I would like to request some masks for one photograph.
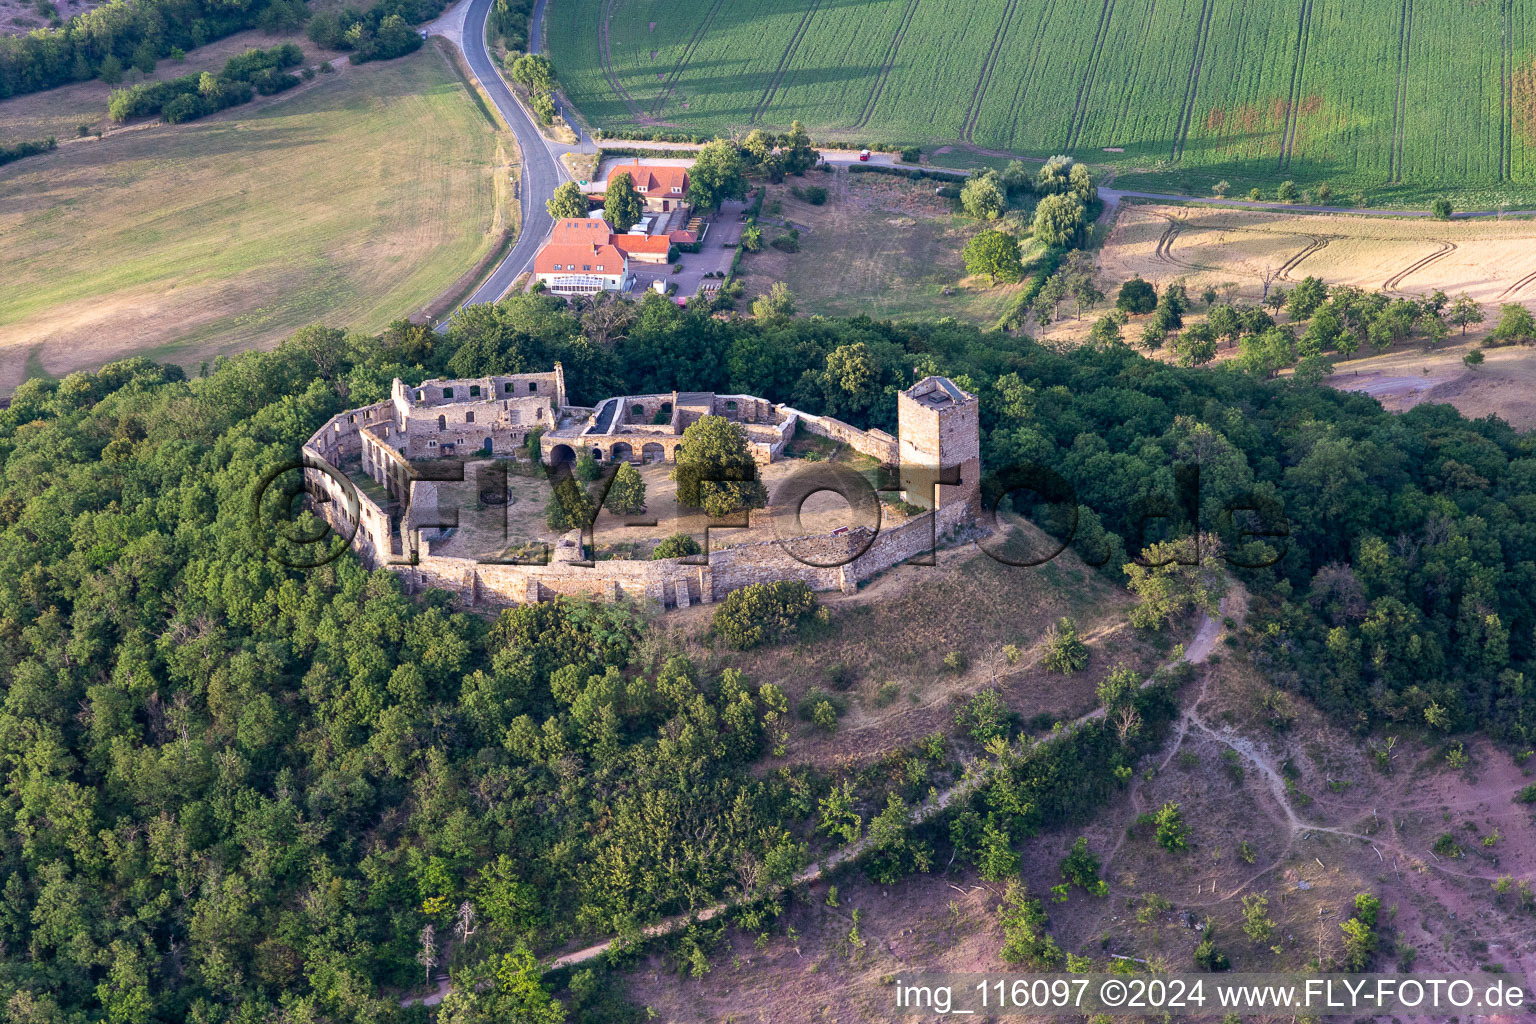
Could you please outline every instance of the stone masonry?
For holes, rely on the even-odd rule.
[[[944,538],[975,527],[980,513],[978,400],[944,377],[929,376],[898,395],[898,436],[858,428],[751,396],[685,392],[608,398],[591,408],[568,405],[563,371],[558,363],[551,372],[393,385],[390,400],[333,416],[304,446],[305,478],[312,505],[369,565],[398,571],[411,591],[434,587],[452,592],[464,606],[501,606],[566,596],[655,602],[666,609],[712,602],[750,583],[800,579],[815,590],[853,591],[861,580],[931,551]],[[691,558],[577,564],[578,540],[562,540],[546,564],[501,564],[433,554],[425,531],[437,503],[436,472],[465,457],[516,458],[534,427],[544,427],[541,446],[546,463],[557,466],[587,452],[604,461],[674,462],[686,426],[704,415],[719,415],[741,424],[758,463],[776,462],[798,428],[845,443],[896,471],[903,500],[925,511],[909,516],[887,510],[878,530],[863,526],[839,529],[832,534],[721,547]]]

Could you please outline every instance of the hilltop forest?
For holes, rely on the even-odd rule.
[[[904,835],[905,809],[951,770],[960,736],[939,736],[912,755],[916,773],[861,775],[852,788],[774,754],[772,735],[787,708],[781,691],[733,669],[702,671],[636,608],[561,602],[480,615],[454,609],[442,594],[406,597],[395,574],[365,571],[349,554],[317,570],[287,569],[253,541],[248,521],[253,486],[336,411],[388,398],[390,380],[534,371],[562,360],[574,400],[676,389],[755,393],[866,426],[894,429],[894,392],[925,373],[946,373],[980,397],[986,466],[1045,466],[1075,487],[1078,546],[1110,576],[1154,538],[1142,526],[1159,509],[1157,540],[1202,533],[1263,569],[1227,568],[1251,590],[1251,656],[1277,680],[1363,732],[1392,721],[1445,732],[1480,729],[1523,746],[1535,739],[1536,443],[1494,419],[1470,422],[1445,405],[1388,415],[1372,398],[1217,369],[1183,369],[1147,360],[1119,343],[1057,354],[1022,338],[958,324],[786,318],[722,319],[660,299],[577,308],[534,295],[461,313],[445,337],[402,322],[373,338],[311,326],[275,350],[220,360],[196,376],[140,359],[21,386],[0,416],[0,879],[0,1011],[8,1022],[424,1021],[427,1010],[399,1008],[400,994],[449,966],[461,982],[440,1020],[634,1020],[596,972],[578,972],[553,1004],[531,959],[568,942],[620,933],[734,892],[761,897],[732,919],[753,932],[773,927],[774,885],[869,820],[877,877],[999,857],[1010,843],[1105,796],[1144,749],[1101,725],[1017,757],[947,823]],[[1288,536],[1243,537],[1226,507],[1282,508]],[[1142,694],[1149,744],[1173,705],[1165,687]]]

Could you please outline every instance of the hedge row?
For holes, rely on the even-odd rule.
[[[303,62],[303,52],[296,44],[289,43],[267,50],[254,48],[229,59],[220,74],[193,73],[165,81],[144,83],[112,92],[109,102],[109,118],[120,123],[134,117],[159,116],[168,123],[180,123],[248,102],[256,94],[271,95],[299,85],[300,79],[284,70]]]
[[[942,171],[923,168],[906,168],[886,165],[857,163],[850,165],[849,170],[853,173],[867,173],[882,174],[916,180],[924,179],[951,182],[964,182],[968,177],[967,173],[956,171]]]
[[[57,145],[56,138],[51,136],[45,139],[23,141],[6,145],[0,145],[0,165],[55,149]]]

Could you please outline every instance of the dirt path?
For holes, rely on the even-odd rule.
[[[985,783],[995,762],[978,759],[965,764],[960,782],[916,807],[911,814],[912,824],[919,824],[974,793]],[[1201,664],[1208,659],[1223,631],[1221,616],[1228,611],[1229,599],[1224,597],[1216,617],[1203,613],[1195,636],[1180,655],[1163,667],[1172,668],[1182,663]],[[855,843],[839,848],[795,875],[792,884],[802,885],[816,882],[863,856],[870,848],[870,838],[866,836]],[[682,929],[692,922],[711,920],[737,905],[740,898],[721,902],[693,913],[669,917],[642,930],[641,939],[659,938]],[[591,961],[611,950],[620,939],[616,937],[552,958],[549,969],[570,967]],[[425,996],[412,996],[400,1001],[401,1006],[438,1004],[452,987],[447,981],[440,981],[436,991]],[[1101,707],[1074,720],[1063,732],[1103,717],[1104,711]],[[1187,729],[1188,723],[1181,717],[1181,727]]]

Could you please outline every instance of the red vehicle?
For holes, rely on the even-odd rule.
[[[860,153],[858,159],[862,162],[866,162],[870,160],[871,152],[869,149],[863,149]]]

